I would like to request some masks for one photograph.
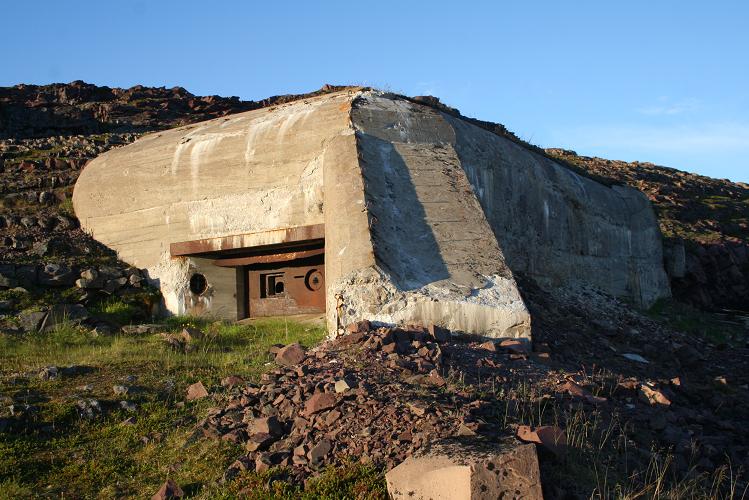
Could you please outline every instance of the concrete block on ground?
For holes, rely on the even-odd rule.
[[[543,498],[536,450],[533,444],[521,444],[510,437],[498,443],[491,443],[473,440],[452,440],[442,441],[408,459],[386,474],[388,493],[396,500],[464,500],[507,498],[539,499]]]

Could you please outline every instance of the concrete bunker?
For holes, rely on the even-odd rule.
[[[146,270],[163,293],[165,310],[173,314],[206,314],[226,319],[324,311],[330,333],[362,318],[383,323],[434,323],[450,329],[495,337],[530,337],[531,319],[513,275],[520,271],[548,287],[591,285],[644,306],[670,293],[663,265],[659,229],[647,197],[632,188],[603,186],[517,144],[436,109],[391,94],[361,89],[347,90],[147,135],[130,145],[110,151],[90,162],[79,176],[72,202],[83,227],[127,262]]]
[[[189,298],[185,301],[187,314],[201,314],[222,307],[213,303],[214,299],[225,302],[229,296],[235,300],[235,320],[257,317],[325,313],[325,290],[324,227],[320,225],[300,228],[285,233],[280,243],[251,246],[233,246],[234,241],[244,242],[242,237],[226,239],[206,239],[171,243],[170,248],[170,257],[187,259],[192,265],[188,277]],[[224,304],[224,317],[232,315],[230,306]],[[269,235],[254,234],[253,237],[267,239]]]

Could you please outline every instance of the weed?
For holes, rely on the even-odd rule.
[[[49,333],[12,337],[0,337],[0,395],[11,398],[16,405],[28,405],[29,411],[22,416],[0,415],[10,421],[10,429],[0,433],[0,498],[23,498],[39,492],[52,496],[114,498],[151,496],[167,477],[173,477],[190,495],[205,498],[219,497],[229,486],[219,486],[218,482],[227,466],[242,453],[234,444],[192,437],[196,425],[213,403],[210,399],[183,404],[186,387],[197,380],[214,389],[225,375],[234,374],[256,381],[269,364],[268,347],[287,339],[309,346],[324,338],[323,328],[276,320],[257,321],[250,325],[240,325],[199,318],[171,318],[167,325],[175,331],[186,325],[197,325],[208,334],[195,342],[195,350],[189,353],[174,351],[157,335],[96,337],[70,324],[64,324]],[[39,367],[75,365],[90,368],[81,374],[60,377],[45,382],[34,375]],[[126,399],[136,404],[136,412],[129,413],[118,405],[122,397],[113,395],[112,387],[130,375],[138,377]],[[80,416],[77,403],[83,399],[97,399],[103,411],[92,418]],[[348,492],[371,476],[362,473],[360,482],[352,478]],[[122,425],[127,417],[135,417],[131,425]],[[90,391],[81,391],[83,385],[90,385]]]

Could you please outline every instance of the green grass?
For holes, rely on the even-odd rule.
[[[91,307],[90,312],[102,319],[120,325],[126,325],[131,324],[142,315],[143,309],[142,304],[137,304],[132,301],[125,301],[122,297],[113,296]]]
[[[206,498],[232,494],[232,485],[219,486],[217,482],[228,465],[243,452],[237,445],[193,437],[195,425],[216,402],[208,398],[183,405],[186,386],[199,380],[218,398],[224,392],[219,383],[224,376],[236,374],[253,381],[270,366],[268,348],[273,344],[297,341],[310,347],[324,337],[323,328],[279,320],[258,321],[247,326],[191,318],[172,318],[166,325],[176,331],[187,325],[200,327],[207,335],[196,343],[191,353],[172,351],[158,335],[98,337],[69,325],[44,335],[0,336],[0,396],[3,412],[11,404],[32,406],[36,410],[23,418],[0,414],[11,421],[11,428],[0,434],[0,498],[30,498],[40,496],[75,498],[149,498],[167,477],[173,477],[191,497]],[[88,367],[87,373],[44,382],[34,375],[40,368],[49,365],[61,366],[76,365]],[[92,420],[79,417],[75,404],[82,398],[96,398],[105,410]],[[138,391],[124,397],[113,395],[112,386],[118,384],[133,386]],[[120,408],[118,403],[124,399],[136,403],[137,411],[131,414]],[[362,467],[353,483],[366,481],[368,470]],[[136,417],[134,426],[121,423],[130,416]],[[127,375],[138,376],[134,383],[122,382]],[[87,394],[79,388],[87,383],[92,389]]]
[[[69,216],[75,217],[75,214],[72,201],[72,197],[66,196],[63,201],[59,203],[58,210],[62,213]]]
[[[725,323],[720,317],[712,313],[699,310],[688,305],[671,299],[661,299],[654,304],[647,313],[651,317],[665,323],[672,328],[690,334],[699,336],[711,342],[722,344],[740,344],[745,341],[747,334],[746,329],[739,326]]]
[[[339,468],[329,467],[318,476],[310,480],[304,488],[284,481],[284,469],[274,469],[262,474],[248,473],[241,475],[227,488],[220,489],[215,487],[206,492],[212,499],[229,499],[238,498],[258,500],[309,500],[316,499],[347,500],[351,499],[384,500],[388,498],[384,477],[381,470],[369,464],[350,463]]]

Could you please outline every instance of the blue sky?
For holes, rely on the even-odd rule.
[[[721,178],[749,182],[749,1],[599,1],[389,2],[342,2],[118,1],[4,1],[0,15],[0,84],[67,82],[78,79],[102,85],[126,87],[138,84],[172,87],[179,84],[196,94],[236,95],[246,99],[317,89],[324,83],[370,85],[412,95],[433,94],[470,116],[500,122],[523,138],[544,147],[565,147],[583,154],[617,159],[647,161]]]

